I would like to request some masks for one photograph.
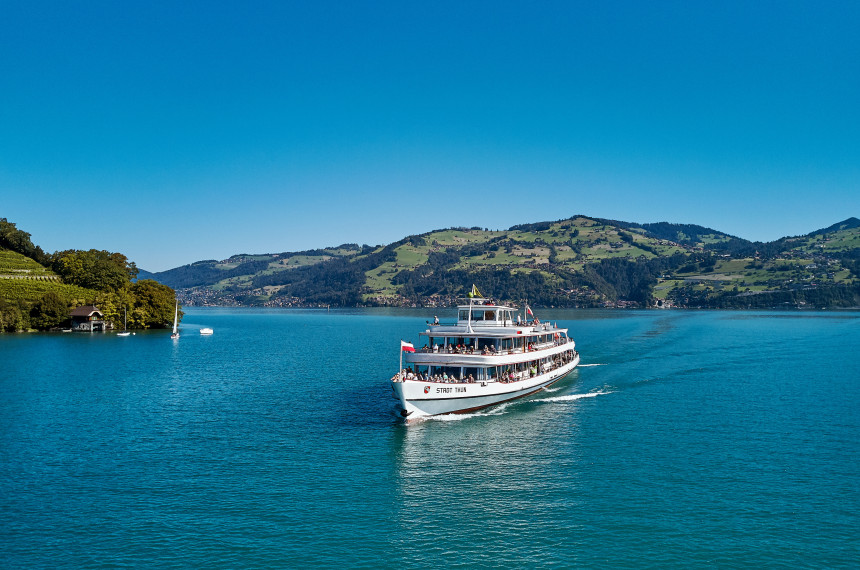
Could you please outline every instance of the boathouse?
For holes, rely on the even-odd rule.
[[[104,331],[107,326],[104,316],[94,305],[85,305],[72,310],[70,314],[72,325],[72,331],[79,331],[90,332],[97,331]]]

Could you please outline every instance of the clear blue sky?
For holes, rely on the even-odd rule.
[[[860,213],[860,2],[503,2],[285,2],[45,2],[30,0],[0,4],[0,214],[27,231],[45,250],[97,248],[125,253],[142,268],[154,271],[233,254],[292,251],[350,242],[380,244],[446,226],[478,226],[493,229],[580,214],[639,222],[697,223],[756,241],[806,233]]]

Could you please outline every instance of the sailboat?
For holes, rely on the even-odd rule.
[[[117,333],[117,336],[121,336],[123,337],[130,336],[131,333],[127,331],[127,312],[126,307],[123,307],[124,311],[124,327],[123,332]]]
[[[178,323],[178,300],[176,303],[174,319],[172,332],[171,339],[178,339],[180,335],[179,335],[177,327]]]

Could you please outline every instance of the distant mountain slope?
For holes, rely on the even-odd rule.
[[[155,280],[155,274],[151,272],[141,269],[139,269],[138,277],[134,280],[137,281],[146,279]]]
[[[860,218],[852,217],[823,229],[812,232],[808,236],[820,235],[818,234],[824,235],[834,233],[845,230],[850,230],[860,228]]]
[[[166,285],[177,288],[186,288],[218,285],[221,281],[225,285],[230,284],[232,279],[242,283],[243,277],[276,273],[311,265],[339,257],[350,257],[361,251],[357,244],[344,244],[337,247],[306,251],[256,255],[240,254],[223,261],[211,260],[199,261],[192,264],[152,274],[153,278]]]
[[[747,244],[751,242],[702,226],[691,224],[681,224],[665,222],[639,224],[635,223],[601,219],[602,222],[627,229],[637,228],[645,231],[648,236],[658,239],[667,240],[690,246],[704,246],[727,242],[735,240],[739,242]]]
[[[446,305],[475,283],[481,290],[507,300],[527,300],[535,306],[785,306],[852,306],[860,303],[856,255],[860,250],[860,224],[855,217],[805,236],[785,238],[766,244],[748,241],[704,226],[664,222],[643,224],[579,216],[561,220],[521,224],[499,232],[478,228],[447,228],[407,237],[386,246],[360,248],[354,244],[302,252],[235,256],[223,261],[203,261],[154,275],[164,283],[178,287],[185,303],[284,306],[333,305]]]

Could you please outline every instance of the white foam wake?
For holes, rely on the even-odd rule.
[[[577,366],[578,368],[587,367],[603,366],[607,364],[601,363],[593,363],[591,364],[580,364]]]
[[[557,396],[532,400],[534,402],[560,402],[573,401],[585,398],[589,398],[612,393],[607,391],[600,391],[596,392],[575,394],[571,394],[562,396]]]
[[[509,406],[513,404],[513,402],[506,402],[494,406],[483,411],[478,412],[458,414],[453,413],[431,416],[425,419],[436,421],[458,421],[476,417],[495,416],[504,414]]]

